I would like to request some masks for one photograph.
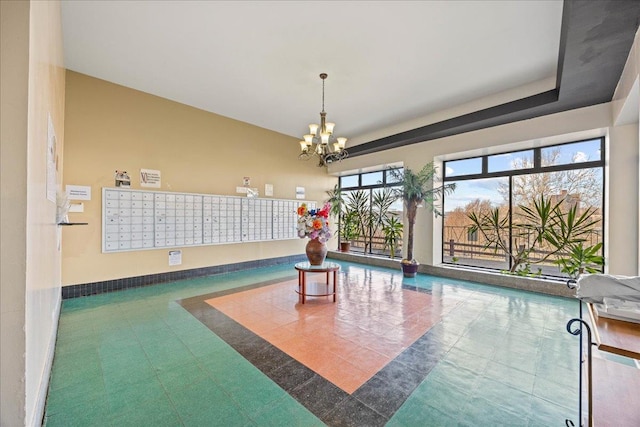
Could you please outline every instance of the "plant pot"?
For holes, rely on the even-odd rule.
[[[404,277],[411,278],[415,277],[416,276],[419,265],[420,264],[411,264],[401,263],[403,273]]]
[[[327,253],[327,248],[325,243],[321,242],[317,239],[310,239],[307,244],[305,249],[307,257],[311,265],[317,266],[323,264],[325,260]]]
[[[340,251],[343,252],[349,252],[350,250],[350,242],[341,242],[340,245]]]

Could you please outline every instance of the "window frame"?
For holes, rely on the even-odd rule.
[[[404,169],[400,166],[376,170],[371,170],[354,174],[345,174],[344,176],[340,176],[338,185],[341,192],[363,190],[368,191],[369,201],[369,214],[371,214],[374,189],[401,187],[401,183],[394,182],[390,174],[390,170]],[[373,231],[370,226],[368,231],[368,235],[362,237],[365,243],[365,248],[362,253],[366,255],[378,255],[373,253]],[[382,182],[374,184],[364,185],[362,183],[362,177],[365,175],[378,172],[382,172]],[[357,176],[357,186],[342,187],[343,178]],[[338,232],[339,244],[341,241],[341,237]],[[338,222],[340,227],[342,219],[340,218]]]
[[[602,176],[602,202],[601,206],[602,216],[600,232],[602,237],[602,254],[605,254],[605,215],[606,187],[605,136],[590,138],[530,148],[522,148],[501,152],[460,158],[443,161],[443,182],[450,182],[502,177],[508,177],[509,185],[508,213],[509,217],[509,240],[510,250],[512,250],[513,240],[512,232],[513,210],[513,177],[520,176],[592,168],[601,168]],[[552,148],[598,140],[600,144],[600,159],[576,163],[567,163],[558,165],[542,166],[542,150]],[[495,172],[488,172],[488,157],[520,152],[533,150],[533,168],[517,169]],[[474,159],[482,158],[482,173],[476,174],[446,176],[447,163],[461,160]],[[441,230],[441,263],[448,265],[457,265],[457,264],[445,261],[444,241],[445,237],[445,226],[443,220]],[[446,213],[446,195],[443,195],[443,212]],[[491,271],[496,270],[488,267],[467,266]],[[511,268],[511,262],[509,258],[508,267]]]

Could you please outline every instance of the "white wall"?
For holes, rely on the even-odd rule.
[[[609,147],[606,169],[606,175],[605,212],[605,221],[607,225],[605,239],[605,256],[609,273],[624,275],[636,275],[638,271],[638,242],[636,238],[638,234],[638,171],[638,127],[636,123],[627,125],[611,127],[609,134]]]
[[[546,116],[397,148],[392,150],[352,158],[330,165],[329,173],[351,172],[396,162],[403,162],[405,166],[415,170],[431,160],[440,161],[471,155],[489,154],[531,146],[538,146],[608,135],[610,159],[615,168],[606,181],[606,193],[611,195],[615,191],[616,196],[610,200],[610,207],[605,224],[606,234],[611,237],[607,247],[610,272],[616,274],[634,274],[638,269],[638,244],[636,239],[628,236],[638,236],[638,151],[637,132],[633,133],[632,126],[613,127],[611,117],[611,104],[607,103]],[[414,256],[419,262],[434,265],[441,263],[440,221],[435,222],[433,216],[421,210],[417,217]],[[623,241],[617,236],[627,236]]]
[[[640,128],[638,125],[640,121],[640,30],[636,33],[633,46],[629,54],[622,74],[615,91],[612,102],[612,119],[615,125],[619,126],[628,125],[632,125],[628,132],[635,132],[637,141],[640,141]],[[638,269],[635,274],[640,275],[640,227],[638,227],[637,241]],[[634,214],[640,219],[640,206],[636,206],[636,210]],[[640,166],[640,159],[636,156],[635,162]],[[638,147],[636,143],[636,152],[638,152]],[[634,161],[633,159],[627,159],[627,161]],[[632,180],[632,175],[627,179]],[[640,187],[640,175],[638,179]]]

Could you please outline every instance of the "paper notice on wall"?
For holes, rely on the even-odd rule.
[[[169,251],[169,266],[174,266],[183,264],[182,263],[182,251],[180,250],[171,250],[173,251]]]
[[[159,170],[141,169],[140,172],[140,183],[141,187],[157,188],[161,188],[161,173]]]
[[[91,186],[66,185],[66,192],[68,200],[91,200]]]
[[[305,188],[303,187],[296,187],[296,199],[304,199],[305,197]]]
[[[273,197],[273,185],[271,184],[265,184],[265,196]]]

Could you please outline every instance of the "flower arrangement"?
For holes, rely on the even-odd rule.
[[[314,209],[308,210],[306,204],[303,204],[297,208],[297,213],[299,217],[297,223],[297,231],[300,238],[308,237],[311,239],[317,239],[321,242],[326,242],[331,236],[331,232],[328,219],[331,207],[330,203],[326,202],[321,209]]]

